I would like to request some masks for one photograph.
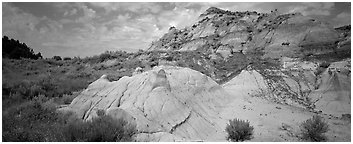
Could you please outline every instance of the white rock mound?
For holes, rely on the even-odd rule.
[[[243,70],[240,74],[235,77],[228,82],[223,85],[224,88],[230,88],[238,91],[239,95],[246,95],[261,94],[266,93],[268,88],[265,80],[261,74],[254,70]]]
[[[231,101],[229,94],[224,91],[223,88],[207,76],[188,68],[184,68],[169,66],[159,66],[149,71],[129,77],[124,77],[117,81],[110,82],[103,76],[99,79],[88,86],[88,88],[79,95],[66,109],[73,112],[79,117],[85,120],[90,120],[97,116],[97,110],[103,110],[107,114],[119,118],[123,118],[132,124],[136,124],[138,132],[136,135],[136,141],[225,141],[225,128],[220,126],[220,121],[223,122],[219,116],[223,106]]]

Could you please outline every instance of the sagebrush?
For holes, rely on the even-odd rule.
[[[136,132],[136,130],[134,126],[129,124],[125,121],[122,119],[115,119],[107,115],[103,115],[96,118],[91,121],[84,121],[78,120],[72,121],[65,127],[64,132],[65,141],[78,142],[114,142],[129,141],[133,141],[133,136]]]
[[[232,119],[234,120],[229,120],[229,124],[227,124],[226,129],[226,133],[227,131],[228,135],[227,139],[233,141],[233,142],[236,141],[236,142],[241,141],[250,140],[252,137],[254,128],[252,127],[254,126],[250,126],[250,123],[251,122],[238,119]]]
[[[311,118],[305,121],[300,125],[302,137],[303,139],[317,142],[324,141],[328,140],[324,134],[325,133],[328,131],[328,125],[320,116],[316,115]]]
[[[12,106],[5,111],[2,115],[2,122],[3,126],[2,133],[2,140],[5,142],[65,142],[88,141],[108,141],[112,142],[119,141],[133,141],[132,136],[135,134],[136,130],[135,126],[130,125],[122,119],[114,119],[111,117],[104,115],[97,118],[90,122],[86,122],[76,118],[76,116],[69,113],[65,114],[57,112],[53,99],[50,99],[44,96],[38,96],[26,102]]]

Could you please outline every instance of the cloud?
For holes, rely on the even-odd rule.
[[[73,9],[69,11],[65,11],[64,16],[71,16],[77,14],[77,10],[78,9],[74,8]]]
[[[204,12],[209,7],[213,6],[232,11],[247,11],[270,12],[271,10],[278,9],[280,13],[299,12],[311,16],[332,16],[333,3],[253,3],[244,2],[240,3],[226,2],[195,2],[187,3],[183,2],[171,3],[136,3],[120,2],[116,3],[96,2],[92,3],[49,3],[51,16],[39,17],[31,14],[29,10],[23,11],[26,7],[19,8],[9,3],[3,3],[3,34],[15,38],[32,45],[35,50],[39,51],[46,57],[52,57],[53,55],[70,56],[86,56],[99,54],[107,50],[119,50],[135,51],[148,48],[152,41],[159,39],[164,33],[168,32],[169,27],[176,26],[179,30],[196,22],[200,14]],[[341,13],[333,17],[333,20],[340,24],[350,22],[350,13]],[[51,15],[59,15],[55,17]]]
[[[159,13],[162,9],[161,5],[160,5],[157,3],[145,2],[147,3],[125,2],[116,3],[100,2],[91,2],[90,4],[96,7],[104,8],[107,13],[109,13],[115,11],[128,11],[136,13]]]
[[[88,6],[83,3],[77,3],[78,8],[82,10],[83,12],[83,16],[78,18],[77,20],[76,18],[76,22],[82,23],[91,22],[92,19],[96,17],[96,11],[90,8],[88,8]]]
[[[28,13],[26,13],[15,7],[12,7],[11,4],[7,3],[3,3],[3,7],[2,5],[3,11],[3,30],[8,30],[10,29],[27,31],[26,30],[34,31],[35,30],[35,26],[40,22],[40,18],[38,18]]]
[[[343,12],[339,14],[335,17],[338,18],[350,18],[351,15],[350,14],[346,12]]]
[[[345,25],[351,24],[351,14],[347,12],[341,12],[343,13],[339,13],[333,20],[333,24],[336,28],[337,27]]]
[[[331,14],[331,11],[334,5],[334,3],[330,3],[329,2],[325,3],[303,3],[307,5],[306,6],[303,12],[302,11],[303,15],[323,15],[327,16]]]

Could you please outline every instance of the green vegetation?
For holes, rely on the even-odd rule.
[[[84,58],[75,57],[71,59],[60,60],[50,59],[13,59],[3,58],[2,64],[3,68],[2,74],[3,74],[2,88],[3,92],[2,98],[3,118],[3,141],[98,141],[132,141],[131,136],[134,128],[126,126],[126,123],[121,120],[113,120],[106,116],[94,121],[94,125],[99,125],[99,127],[92,127],[93,124],[84,122],[78,123],[78,120],[71,121],[69,117],[55,111],[57,106],[70,104],[75,97],[92,82],[96,80],[104,74],[107,74],[108,79],[112,81],[118,80],[124,76],[131,76],[135,68],[141,66],[140,60],[126,60],[132,55],[125,52],[113,52],[112,56],[102,55]],[[91,129],[90,135],[83,136],[75,133],[86,129],[72,129],[68,127],[83,127]],[[108,137],[102,136],[102,132],[110,132]],[[99,66],[104,66],[99,70],[94,69]],[[108,128],[112,128],[109,130],[98,128]],[[108,124],[100,124],[98,124],[103,122]],[[95,139],[86,139],[90,137]]]
[[[325,133],[328,131],[328,126],[327,122],[324,121],[320,116],[316,115],[312,117],[312,118],[305,121],[300,125],[302,137],[303,139],[313,141],[315,142],[326,141],[327,138],[326,137],[324,134]]]
[[[135,127],[129,124],[125,121],[121,119],[115,119],[109,116],[105,115],[102,115],[90,121],[85,122],[80,120],[72,121],[65,127],[64,132],[64,136],[66,141],[82,142],[82,141],[91,142],[114,142],[129,141],[133,141],[133,136],[136,132],[136,131]]]
[[[227,124],[226,129],[226,133],[227,131],[228,135],[227,139],[233,141],[234,142],[249,140],[252,138],[253,132],[253,126],[250,126],[250,123],[251,122],[238,119],[232,119],[234,120],[229,120],[229,124]]]
[[[59,115],[55,111],[55,106],[44,102],[43,97],[36,97],[35,99],[28,101],[18,105],[7,108],[7,110],[3,112],[2,117],[3,131],[2,137],[4,142],[18,142],[23,141],[21,142],[27,141],[25,142],[34,141],[59,141],[62,139],[59,131],[60,127],[60,119]]]
[[[10,39],[6,36],[5,35],[2,39],[2,54],[3,58],[19,59],[22,58],[37,59],[42,58],[42,57],[41,53],[39,53],[35,54],[31,48],[29,47],[24,43],[19,42],[18,40]]]
[[[49,99],[41,95],[19,105],[7,109],[2,115],[3,131],[2,137],[4,142],[52,142],[59,141],[63,142],[68,141],[133,141],[132,136],[136,131],[134,126],[129,125],[124,121],[120,119],[117,120],[105,115],[97,118],[90,122],[83,122],[70,113],[66,114],[56,112],[56,108],[57,104],[53,103],[53,99]]]
[[[59,56],[53,56],[52,60],[53,59],[58,61],[63,59]]]

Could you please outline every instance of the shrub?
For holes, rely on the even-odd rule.
[[[71,94],[73,95],[71,95],[65,94],[61,97],[62,101],[62,104],[70,104],[73,100],[74,99],[78,96],[76,95]]]
[[[2,135],[3,141],[20,142],[37,141],[35,142],[42,141],[56,141],[60,140],[60,127],[58,127],[57,122],[58,116],[55,112],[55,108],[53,106],[49,105],[44,106],[42,102],[46,99],[42,97],[36,97],[35,99],[21,104],[17,106],[14,106],[3,113],[3,117],[2,121],[3,125],[3,131]]]
[[[34,97],[32,100],[13,106],[5,111],[3,111],[2,118],[3,127],[2,132],[2,138],[4,142],[27,142],[31,141],[36,142],[47,141],[45,142],[62,141],[60,142],[69,141],[133,141],[132,136],[137,132],[134,126],[130,125],[122,119],[114,119],[104,114],[97,118],[87,122],[80,120],[72,113],[56,113],[56,105],[53,101],[53,99],[49,99],[43,96]]]
[[[324,121],[323,121],[321,117],[317,115],[316,115],[312,117],[312,118],[305,121],[300,125],[302,137],[303,139],[308,140],[319,142],[322,141],[326,141],[326,137],[325,137],[324,133],[328,131],[328,124]]]
[[[107,78],[110,82],[114,81],[118,81],[121,77],[124,77],[122,75],[118,74],[107,74]]]
[[[63,60],[73,60],[69,57],[64,57]]]
[[[330,65],[330,63],[325,61],[321,63],[320,62],[319,67],[325,68],[328,68]]]
[[[234,143],[234,141],[238,142],[239,141],[250,140],[253,133],[253,126],[250,126],[250,125],[249,121],[246,121],[238,119],[232,119],[234,120],[230,120],[226,127],[226,131],[228,134],[228,135],[227,139],[233,141]]]
[[[63,59],[59,56],[54,56],[51,58],[58,61]]]
[[[110,142],[129,141],[133,141],[132,137],[136,132],[136,130],[134,126],[130,125],[125,121],[122,119],[115,119],[107,115],[104,115],[104,114],[96,118],[91,121],[86,121],[76,120],[72,121],[65,127],[64,132],[65,140],[68,141],[76,141],[80,142],[84,141],[93,142]]]

